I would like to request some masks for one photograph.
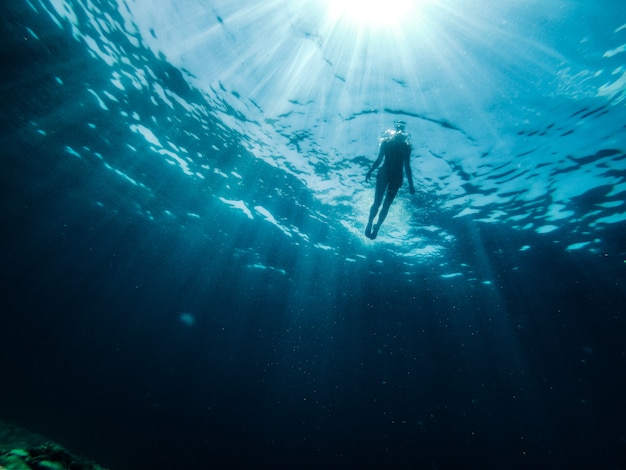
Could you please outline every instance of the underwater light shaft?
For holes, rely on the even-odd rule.
[[[349,20],[372,27],[383,26],[396,25],[400,24],[413,9],[419,7],[424,1],[398,0],[385,1],[377,0],[358,1],[356,0],[343,0],[339,1],[333,0],[327,2],[330,15],[334,18],[343,17]]]

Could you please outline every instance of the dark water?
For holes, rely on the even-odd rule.
[[[409,223],[390,213],[387,234],[374,244],[361,237],[364,209],[355,202],[372,196],[349,177],[367,167],[357,155],[338,162],[309,134],[277,125],[277,136],[291,137],[285,148],[312,161],[309,173],[296,157],[274,153],[270,131],[235,107],[246,99],[221,82],[203,91],[191,85],[190,76],[144,47],[140,33],[125,20],[131,9],[115,2],[17,2],[2,7],[2,313],[0,319],[0,417],[44,434],[112,469],[205,468],[626,468],[626,245],[624,238],[625,123],[622,90],[604,97],[565,100],[547,119],[542,142],[526,157],[520,149],[541,134],[531,125],[515,128],[515,163],[500,164],[474,147],[484,163],[449,159],[430,146],[431,164],[447,160],[445,176],[422,173],[422,190],[416,199],[398,196]],[[526,164],[538,177],[547,165],[546,193],[530,199],[507,183],[527,179]],[[415,111],[401,111],[404,117],[460,135],[465,128]],[[391,107],[353,115],[344,126],[366,126],[359,116],[394,119],[399,113]],[[341,188],[334,203],[320,184],[342,171]],[[77,15],[72,23],[58,12],[66,7]],[[94,50],[112,52],[113,65]],[[559,199],[572,186],[584,188]],[[544,159],[551,151],[556,165]]]

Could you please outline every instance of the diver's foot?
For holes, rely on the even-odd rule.
[[[369,238],[372,238],[372,224],[373,223],[369,222],[366,227],[365,232],[365,236]]]
[[[379,224],[375,224],[374,227],[370,237],[371,239],[375,239],[377,236],[380,226]]]

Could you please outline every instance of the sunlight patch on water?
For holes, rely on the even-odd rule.
[[[131,131],[141,134],[145,139],[148,142],[156,146],[161,147],[162,146],[159,140],[156,136],[153,131],[144,126],[140,124],[131,124],[130,127]]]
[[[283,233],[289,237],[293,236],[290,230],[277,221],[275,218],[268,210],[261,206],[255,206],[254,208],[256,212],[264,218],[268,222],[280,229]]]
[[[260,263],[255,264],[251,265],[245,266],[250,269],[257,270],[273,272],[283,275],[287,274],[285,270],[284,269],[276,268],[271,266],[267,266]]]
[[[558,229],[560,227],[553,225],[543,225],[545,226],[538,227],[536,230],[536,232],[542,234],[546,234],[554,231]]]
[[[254,219],[254,217],[252,213],[246,205],[244,201],[238,200],[229,200],[222,197],[220,197],[219,200],[224,203],[232,207],[241,211],[250,219]]]
[[[589,245],[592,242],[578,242],[580,243],[575,243],[570,245],[566,247],[566,251],[574,251],[579,250]]]

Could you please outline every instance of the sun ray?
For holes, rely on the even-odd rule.
[[[328,2],[328,10],[331,17],[336,18],[342,18],[355,23],[369,27],[381,27],[396,26],[403,22],[406,17],[421,5],[425,1],[405,0],[332,0]]]

